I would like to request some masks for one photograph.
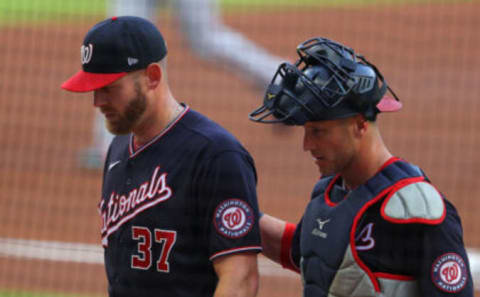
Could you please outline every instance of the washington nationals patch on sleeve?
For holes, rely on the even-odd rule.
[[[467,270],[465,262],[461,256],[455,253],[446,253],[437,258],[434,262],[432,266],[432,280],[437,287],[441,290],[445,292],[451,293],[455,293],[461,291],[465,286],[467,284],[468,276]]]
[[[214,221],[217,232],[225,237],[234,238],[244,237],[250,231],[254,224],[254,216],[253,211],[247,203],[239,199],[230,199],[221,202],[217,207],[214,214]]]

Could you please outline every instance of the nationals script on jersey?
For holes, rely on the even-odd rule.
[[[102,221],[101,235],[105,253],[105,264],[109,285],[109,296],[191,296],[193,291],[198,296],[212,296],[218,279],[213,268],[212,261],[218,257],[241,252],[260,252],[261,248],[258,220],[258,206],[256,194],[256,174],[253,160],[249,154],[230,133],[199,113],[185,107],[184,112],[168,127],[150,142],[136,151],[133,150],[133,139],[131,135],[117,136],[111,144],[105,165],[102,195],[99,210]]]
[[[172,191],[166,184],[166,173],[160,173],[160,168],[158,165],[155,169],[151,178],[148,182],[142,184],[137,188],[135,188],[126,194],[119,194],[112,192],[108,200],[109,201],[107,207],[104,207],[105,200],[102,200],[100,204],[100,209],[106,209],[101,213],[102,219],[102,244],[107,247],[108,243],[108,235],[115,231],[126,221],[127,221],[145,209],[153,206],[168,199],[172,196]]]

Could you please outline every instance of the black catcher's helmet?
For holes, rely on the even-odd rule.
[[[362,114],[369,120],[375,120],[377,114],[381,111],[395,111],[401,109],[401,104],[396,96],[386,83],[383,77],[376,67],[362,56],[355,53],[352,49],[326,38],[313,38],[304,42],[297,47],[299,58],[294,65],[285,62],[280,65],[267,89],[262,106],[250,113],[249,118],[254,121],[264,123],[277,123],[281,122],[288,125],[303,125],[308,121],[332,120]],[[388,88],[394,98],[384,96]]]

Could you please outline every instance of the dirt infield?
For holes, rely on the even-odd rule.
[[[476,14],[480,9],[480,2],[463,2],[455,4],[448,4],[347,9],[292,9],[288,12],[277,11],[266,14],[255,11],[226,16],[226,22],[275,53],[291,60],[295,57],[294,47],[300,42],[312,36],[325,36],[350,45],[375,62],[405,104],[401,113],[379,116],[386,142],[395,154],[421,166],[436,184],[456,206],[462,217],[466,244],[472,247],[480,247],[479,219],[480,200],[475,197],[480,190],[476,177],[480,175],[480,159],[475,153],[480,145],[480,135],[477,131],[480,115],[480,56],[476,53],[480,47],[480,19]],[[93,112],[91,95],[72,95],[61,91],[58,85],[78,68],[79,46],[84,34],[96,20],[86,20],[80,24],[44,24],[33,27],[25,26],[0,28],[1,65],[0,70],[0,130],[2,150],[0,157],[0,237],[98,243],[100,222],[96,209],[100,194],[101,172],[77,167],[77,152],[90,143]],[[246,115],[259,104],[263,93],[230,69],[200,60],[185,46],[174,20],[165,14],[158,23],[169,45],[169,79],[177,99],[206,114],[232,131],[251,152],[256,161],[259,176],[258,189],[260,206],[264,211],[291,221],[299,219],[318,174],[308,155],[301,151],[301,128],[282,130],[250,123]],[[0,288],[104,294],[106,285],[103,268],[99,265],[72,264],[0,257]],[[301,283],[298,279],[263,276],[259,296],[300,296]]]

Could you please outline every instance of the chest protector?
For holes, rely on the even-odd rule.
[[[393,223],[410,222],[424,222],[439,223],[444,218],[445,210],[442,197],[431,184],[426,181],[422,172],[419,168],[403,161],[396,161],[385,167],[363,185],[351,191],[343,200],[333,199],[346,194],[334,186],[336,177],[325,178],[318,182],[312,195],[312,199],[307,207],[302,223],[302,228],[300,237],[301,269],[304,286],[304,297],[353,297],[357,296],[368,297],[382,297],[386,296],[405,297],[420,297],[417,282],[413,280],[401,280],[376,277],[370,269],[359,259],[355,246],[355,230],[363,214],[372,205],[383,200],[382,216]],[[331,201],[341,201],[336,203]]]

